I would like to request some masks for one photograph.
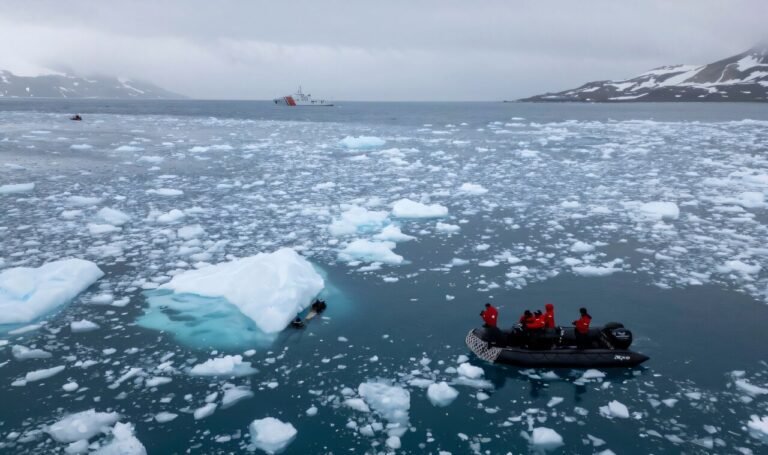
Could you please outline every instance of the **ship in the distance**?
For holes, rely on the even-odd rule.
[[[300,85],[295,94],[274,99],[274,104],[289,106],[320,106],[329,107],[334,105],[331,102],[323,99],[318,100],[312,99],[312,95],[303,93]]]

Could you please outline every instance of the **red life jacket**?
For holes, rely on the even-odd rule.
[[[589,326],[592,318],[588,315],[583,315],[577,320],[573,322],[574,325],[577,332],[581,334],[587,334],[589,330]]]
[[[492,306],[488,306],[482,313],[482,317],[486,325],[490,327],[497,327],[498,312],[496,308]]]
[[[555,328],[554,310],[554,306],[548,302],[545,306],[544,321],[544,328]]]

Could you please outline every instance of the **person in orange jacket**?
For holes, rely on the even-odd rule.
[[[542,316],[541,311],[537,311],[532,315],[530,311],[526,310],[524,315],[525,319],[523,325],[526,329],[531,330],[538,330],[544,328],[544,316]]]
[[[575,327],[576,340],[578,347],[582,348],[586,347],[588,343],[588,338],[589,328],[592,317],[588,314],[587,309],[583,307],[579,309],[580,314],[580,318],[572,322]]]
[[[480,314],[484,322],[484,325],[488,327],[493,327],[493,328],[497,327],[498,314],[498,310],[489,303],[485,303],[485,308]]]
[[[554,306],[550,303],[545,304],[544,323],[544,328],[555,328]]]

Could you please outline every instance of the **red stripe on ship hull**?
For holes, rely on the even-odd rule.
[[[296,106],[296,103],[294,99],[290,96],[286,96],[285,99],[287,105],[290,106]]]

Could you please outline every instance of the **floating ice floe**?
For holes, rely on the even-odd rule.
[[[151,189],[146,191],[147,194],[155,194],[161,196],[166,196],[170,197],[183,195],[184,193],[182,190],[166,188],[161,188],[157,189]]]
[[[262,419],[257,419],[252,422],[249,427],[251,443],[256,449],[259,449],[269,454],[274,454],[283,450],[294,440],[297,435],[297,431],[293,425],[272,417],[267,417]]]
[[[484,187],[482,185],[470,183],[464,183],[459,187],[459,192],[468,195],[481,195],[485,194],[489,191]]]
[[[388,217],[388,213],[383,211],[372,211],[360,206],[348,206],[345,211],[341,213],[340,217],[334,219],[328,228],[331,235],[337,236],[352,235],[367,232],[372,232],[381,228],[385,223]]]
[[[119,210],[108,207],[104,207],[97,212],[97,217],[103,221],[109,224],[116,226],[120,226],[128,222],[131,217],[127,214]]]
[[[411,218],[415,219],[422,218],[436,218],[443,217],[448,215],[448,209],[442,205],[436,204],[428,205],[405,198],[403,198],[392,204],[392,215],[398,218]]]
[[[394,225],[388,225],[379,233],[373,236],[374,239],[384,241],[398,242],[402,242],[411,241],[417,238],[403,233],[399,227]]]
[[[18,267],[6,269],[0,272],[0,324],[23,324],[28,323],[61,306],[70,301],[104,275],[95,263],[80,259],[64,259],[44,264],[38,268]]]
[[[252,367],[250,362],[244,361],[240,355],[227,355],[223,357],[210,359],[200,364],[193,366],[190,371],[190,374],[196,376],[244,376],[253,374],[257,371]]]
[[[484,376],[484,371],[482,368],[472,365],[467,362],[463,362],[465,363],[461,363],[457,369],[458,374],[469,379],[478,379]]]
[[[0,194],[13,194],[17,193],[28,192],[34,190],[35,183],[20,183],[18,184],[10,184],[0,185]]]
[[[378,137],[372,136],[347,136],[338,142],[339,144],[349,149],[367,149],[380,147],[384,145],[386,141]]]
[[[70,328],[73,333],[79,333],[93,331],[99,329],[100,327],[99,325],[90,321],[84,319],[79,321],[74,321],[70,323]]]
[[[296,315],[311,304],[312,299],[324,288],[324,280],[313,267],[311,263],[290,248],[283,248],[271,253],[260,253],[254,256],[209,266],[196,270],[190,270],[174,276],[170,282],[163,284],[160,288],[173,290],[177,294],[194,294],[207,297],[221,297],[237,307],[243,314],[251,319],[265,333],[275,333],[283,330]]]
[[[408,429],[410,402],[410,393],[404,388],[383,382],[368,382],[360,384],[358,388],[358,393],[373,410],[383,418],[388,421],[387,430],[389,436],[401,437]]]
[[[146,455],[147,451],[143,444],[136,438],[133,425],[129,423],[125,423],[117,422],[111,430],[112,437],[110,441],[95,451],[93,455]]]
[[[606,417],[611,418],[620,418],[624,419],[629,418],[630,415],[627,407],[623,404],[615,400],[611,400],[607,406],[603,406],[599,408],[600,414]]]
[[[349,262],[355,261],[374,262],[396,265],[402,263],[405,258],[391,251],[396,247],[396,243],[387,241],[372,241],[364,239],[358,239],[351,242],[343,249],[339,253],[339,259]]]
[[[432,383],[427,389],[427,395],[429,400],[434,406],[443,407],[450,405],[458,396],[459,392],[445,382]]]
[[[98,412],[93,409],[92,409],[68,415],[48,427],[45,431],[55,440],[62,443],[69,443],[81,440],[87,440],[107,429],[119,419],[119,415],[115,412],[106,413],[104,412]]]
[[[751,435],[761,440],[768,445],[768,416],[760,417],[756,415],[752,415],[749,422],[747,424]]]
[[[12,348],[12,353],[13,357],[17,360],[21,360],[38,359],[48,358],[53,357],[51,353],[41,349],[31,349],[27,347],[20,345],[14,345]]]
[[[452,224],[447,223],[437,222],[435,226],[435,230],[438,232],[447,233],[454,233],[460,231],[460,226]]]
[[[680,214],[680,210],[677,204],[670,202],[664,202],[656,201],[642,204],[639,208],[640,212],[645,216],[652,219],[665,220],[674,220],[678,218]]]
[[[562,436],[552,429],[544,427],[537,427],[532,430],[530,438],[530,442],[533,447],[538,450],[543,450],[547,451],[556,449],[564,444]]]

